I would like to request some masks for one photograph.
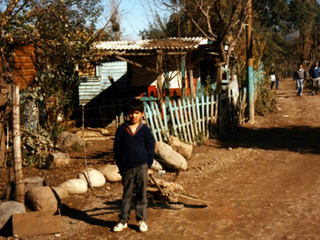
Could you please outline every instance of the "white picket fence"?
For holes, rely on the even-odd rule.
[[[162,103],[160,109],[157,103],[153,102],[149,104],[145,102],[145,113],[147,124],[152,130],[156,142],[159,141],[167,141],[170,135],[178,136],[183,142],[195,143],[200,138],[207,138],[209,135],[209,125],[216,125],[218,114],[218,97],[213,95],[209,96],[196,97],[193,101],[189,98],[177,101],[167,102],[168,108],[165,102]]]

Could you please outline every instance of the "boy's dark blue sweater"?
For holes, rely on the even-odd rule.
[[[145,125],[141,123],[136,132],[132,135],[130,128],[126,124],[122,124],[117,130],[115,135],[114,150],[115,157],[117,166],[118,166],[120,171],[122,171],[136,167],[140,166],[147,163],[149,168],[150,168],[153,162],[154,156],[154,150],[155,144],[153,136],[150,129]]]

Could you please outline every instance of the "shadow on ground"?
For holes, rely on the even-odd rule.
[[[235,148],[239,147],[248,148],[258,148],[266,150],[287,150],[295,152],[320,154],[319,138],[320,136],[320,128],[314,128],[307,126],[291,126],[284,128],[259,128],[255,129],[243,127],[238,128],[237,130],[226,136],[219,138],[220,147],[230,147]]]

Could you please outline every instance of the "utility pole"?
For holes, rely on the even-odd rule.
[[[249,115],[249,121],[250,123],[254,123],[254,117],[255,113],[254,106],[254,99],[255,91],[253,75],[253,64],[252,43],[252,0],[248,0],[248,7],[247,12],[248,16],[247,29],[246,34],[247,32],[247,71],[248,87]]]

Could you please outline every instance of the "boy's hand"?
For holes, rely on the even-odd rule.
[[[153,170],[152,169],[148,169],[148,176],[153,174]]]

